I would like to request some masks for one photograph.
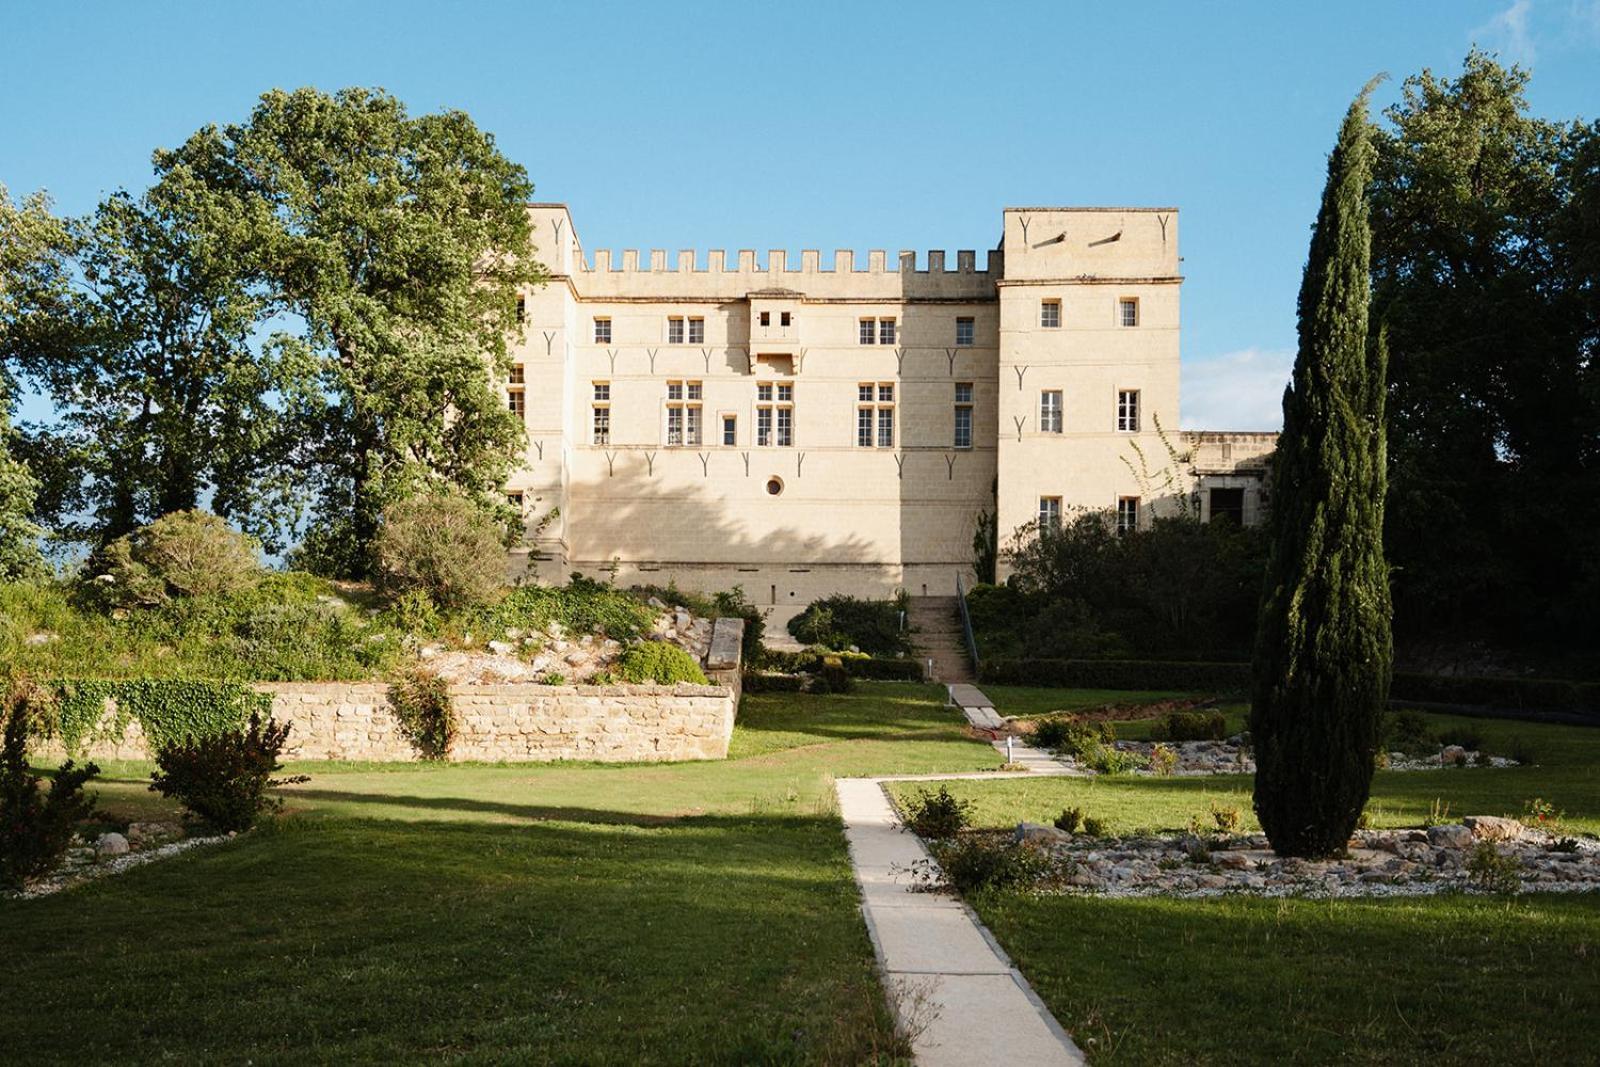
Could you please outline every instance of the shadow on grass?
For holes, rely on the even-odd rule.
[[[456,796],[422,796],[307,788],[295,788],[279,793],[287,802],[302,799],[348,804],[412,808],[430,811],[447,811],[508,816],[532,822],[561,821],[602,825],[659,826],[707,816],[656,815],[559,805],[519,804]]]

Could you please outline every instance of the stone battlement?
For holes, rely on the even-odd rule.
[[[854,250],[844,249],[834,251],[830,265],[825,267],[821,251],[813,249],[802,250],[798,265],[789,263],[787,250],[770,250],[763,264],[754,249],[739,250],[731,260],[726,250],[707,250],[703,257],[697,250],[681,250],[672,258],[665,249],[650,250],[646,260],[637,249],[624,249],[618,259],[610,249],[594,250],[592,264],[584,254],[574,258],[574,268],[577,273],[718,274],[742,274],[768,276],[779,273],[800,276],[822,274],[950,274],[1000,277],[1003,272],[1003,254],[999,249],[987,251],[984,269],[977,269],[977,253],[972,250],[957,250],[953,262],[945,250],[929,250],[919,268],[917,251],[902,250],[891,264],[886,250],[868,250],[865,270],[857,268],[858,256]]]

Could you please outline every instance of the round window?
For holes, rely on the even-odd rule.
[[[779,495],[783,491],[784,485],[781,479],[777,477],[771,477],[766,484],[766,489],[769,495]]]

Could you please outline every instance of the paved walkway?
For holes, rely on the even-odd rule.
[[[1050,752],[1028,745],[1013,737],[1000,737],[997,733],[1004,728],[1006,720],[996,712],[990,699],[972,684],[952,684],[947,687],[951,703],[959,707],[972,727],[991,732],[991,745],[1008,758],[1007,762],[1031,773],[1061,775],[1078,773],[1075,768],[1069,767],[1054,757]]]
[[[977,1064],[1038,1065],[1081,1065],[1084,1057],[966,904],[947,895],[909,892],[909,867],[930,858],[918,838],[900,827],[880,779],[841,779],[836,786],[864,914],[894,1010],[912,1037],[915,1061],[923,1067],[966,1067]]]

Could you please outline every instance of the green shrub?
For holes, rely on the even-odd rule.
[[[1072,807],[1063,810],[1061,814],[1054,820],[1054,827],[1068,833],[1075,833],[1079,830],[1084,817],[1080,808]]]
[[[483,632],[503,632],[511,627],[526,631],[545,631],[553,622],[570,634],[598,634],[627,644],[650,632],[656,614],[634,595],[574,573],[566,586],[520,585],[510,590],[491,607],[470,614],[464,624]]]
[[[289,732],[289,724],[265,721],[254,712],[245,728],[163,745],[156,752],[157,771],[151,775],[151,790],[178,801],[184,808],[221,832],[235,832],[249,829],[263,813],[281,809],[282,801],[266,796],[267,788],[308,780],[305,776],[274,780],[271,775],[282,768],[277,759]]]
[[[1093,743],[1078,754],[1078,763],[1105,775],[1117,775],[1127,773],[1147,766],[1147,761],[1136,753],[1117,749],[1111,744]]]
[[[1084,816],[1082,823],[1082,829],[1084,834],[1091,837],[1103,837],[1108,835],[1108,826],[1103,819],[1091,816]]]
[[[78,767],[69,759],[56,771],[48,794],[40,791],[40,777],[32,773],[25,752],[39,703],[49,700],[43,692],[26,682],[13,682],[4,698],[3,744],[0,748],[0,886],[15,887],[56,867],[70,844],[78,824],[94,814],[94,801],[83,793],[82,786],[100,772],[93,762]]]
[[[253,583],[263,573],[254,541],[229,527],[222,518],[201,510],[173,512],[113,541],[88,561],[82,591],[87,602],[105,608],[127,609],[155,607],[180,598],[204,598],[236,592]]]
[[[811,677],[807,691],[820,694],[840,694],[852,692],[854,686],[851,676],[845,669],[839,656],[824,656]]]
[[[804,676],[758,672],[745,672],[742,677],[742,689],[746,693],[783,692],[802,692],[805,688],[807,680]]]
[[[943,839],[954,836],[967,826],[973,803],[956,797],[949,793],[947,786],[941,786],[936,794],[922,789],[916,798],[909,802],[905,819],[906,826],[919,836],[931,840]]]
[[[1035,744],[1061,754],[1082,758],[1112,744],[1115,740],[1115,728],[1109,721],[1092,722],[1084,721],[1069,716],[1043,719],[1036,723],[1033,739]]]
[[[506,583],[505,529],[484,507],[456,493],[434,492],[395,502],[384,508],[380,529],[373,545],[375,578],[380,589],[393,598],[412,590],[425,594],[435,605],[447,609],[457,609],[490,603]]]
[[[1152,748],[1148,758],[1148,766],[1152,773],[1161,777],[1169,777],[1175,772],[1178,762],[1178,755],[1176,751],[1164,744],[1156,744]]]
[[[1580,682],[1567,680],[1512,677],[1472,677],[1428,675],[1405,672],[1395,672],[1390,691],[1391,699],[1422,702],[1515,709],[1544,709],[1571,710],[1592,713],[1600,712],[1600,682]]]
[[[659,641],[644,641],[629,647],[624,653],[617,667],[617,673],[625,681],[636,683],[651,683],[666,685],[684,682],[700,685],[708,685],[708,680],[699,665],[691,655],[677,645]]]
[[[421,667],[415,667],[392,679],[388,687],[387,702],[402,731],[424,760],[445,760],[458,733],[458,721],[448,682],[438,674]]]
[[[1027,887],[1036,883],[1049,871],[1050,863],[1045,851],[1029,844],[1019,844],[989,836],[973,835],[951,838],[935,844],[932,849],[942,870],[944,884],[958,893],[967,894]]]
[[[1521,862],[1515,855],[1502,855],[1493,842],[1484,841],[1478,843],[1471,853],[1467,865],[1469,880],[1475,885],[1489,892],[1508,894],[1518,894],[1521,890]]]
[[[1172,711],[1162,718],[1156,730],[1163,739],[1175,742],[1212,740],[1219,741],[1226,737],[1226,720],[1222,711]]]
[[[894,656],[908,654],[913,647],[908,634],[901,626],[901,616],[908,608],[908,597],[903,592],[894,600],[874,600],[838,595],[814,601],[788,623],[788,632],[804,644],[841,652],[854,647],[871,656]]]

